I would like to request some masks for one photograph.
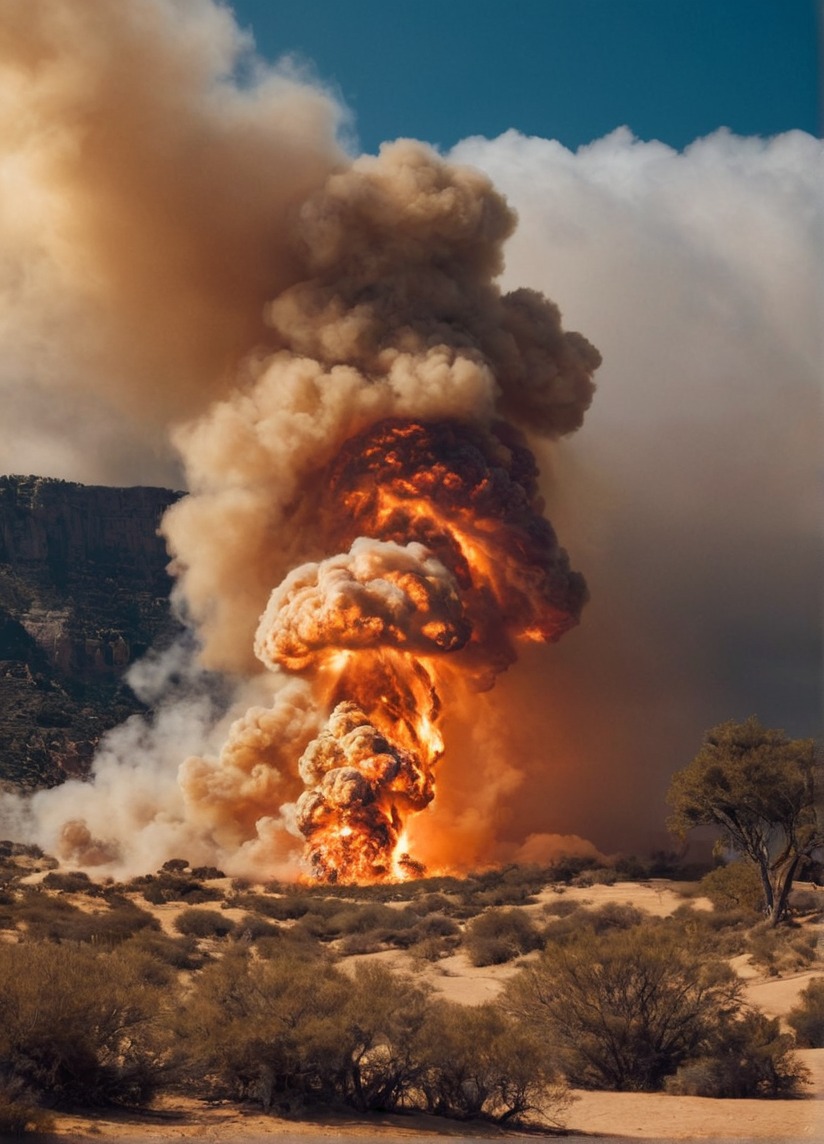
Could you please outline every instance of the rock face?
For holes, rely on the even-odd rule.
[[[100,734],[142,708],[122,678],[126,668],[153,646],[167,645],[180,629],[168,606],[172,582],[165,569],[169,559],[157,530],[161,515],[180,494],[161,489],[89,487],[51,479],[0,476],[0,781],[32,789],[86,773]]]

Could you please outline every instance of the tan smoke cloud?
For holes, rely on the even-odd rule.
[[[71,420],[77,435],[73,465],[81,477],[95,463],[84,458],[84,446],[112,434],[134,452],[140,442],[145,449],[168,423],[202,409],[234,379],[239,358],[262,341],[276,342],[262,322],[265,303],[296,278],[288,235],[297,205],[344,157],[334,141],[341,110],[322,92],[281,70],[262,69],[227,9],[203,0],[76,3],[72,0],[5,0],[0,11],[0,302],[0,339],[5,355],[0,382],[17,403],[19,388],[77,394],[81,412]],[[0,442],[13,463],[18,456],[16,418],[11,414]],[[110,469],[101,479],[118,479],[117,450],[108,445]],[[73,475],[71,455],[62,457],[60,476]],[[27,446],[39,436],[29,423],[22,427]],[[49,401],[28,396],[25,404],[47,409]]]
[[[222,747],[198,721],[181,736],[178,789],[164,812],[140,795],[138,813],[106,837],[104,804],[118,783],[119,737],[101,754],[89,810],[59,832],[64,853],[120,859],[164,838],[224,855],[289,860],[290,831],[357,791],[365,818],[400,832],[399,805],[424,806],[432,796],[431,765],[444,749],[434,726],[441,706],[429,657],[451,654],[472,639],[466,662],[487,685],[512,660],[519,635],[554,639],[576,621],[586,592],[548,526],[542,532],[533,463],[518,432],[491,426],[500,416],[552,438],[578,428],[591,399],[599,354],[581,335],[564,333],[557,307],[532,290],[503,294],[497,283],[515,216],[483,174],[447,163],[426,145],[404,140],[350,162],[334,142],[341,112],[324,94],[281,69],[264,69],[225,10],[208,0],[149,0],[138,6],[105,1],[93,9],[62,0],[10,0],[0,17],[0,80],[6,137],[0,238],[5,237],[1,282],[18,326],[17,360],[41,388],[76,393],[78,416],[93,398],[131,421],[123,443],[170,426],[190,492],[164,520],[182,608],[200,633],[203,666],[250,677],[260,672],[252,638],[273,591],[256,649],[272,676],[255,686],[265,701],[230,711]],[[477,439],[450,430],[456,463],[442,486],[447,493],[461,485],[461,454],[484,454],[474,525],[467,507],[459,534],[444,541],[433,494],[404,534],[398,510],[344,537],[338,532],[352,505],[328,494],[341,445],[376,426],[412,418],[416,425],[472,425]],[[298,759],[308,775],[321,716],[348,710],[352,700],[365,718],[340,766],[323,766],[295,805]],[[505,545],[487,538],[499,510],[512,517]],[[159,723],[144,744],[156,761],[169,746]],[[286,686],[280,669],[301,671],[310,685]],[[59,341],[59,359],[38,352],[46,335]],[[481,560],[480,588],[467,570],[476,553]],[[54,802],[44,812],[53,832],[61,817]],[[500,625],[489,618],[508,595]],[[383,806],[375,783],[392,796]]]

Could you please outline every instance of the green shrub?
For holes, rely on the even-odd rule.
[[[787,1022],[794,1031],[798,1046],[808,1048],[824,1048],[824,977],[812,978],[801,992],[797,1002],[787,1016]]]
[[[231,919],[218,911],[193,907],[184,910],[175,918],[173,925],[176,931],[182,935],[203,938],[224,938],[235,930],[235,926]]]
[[[335,1079],[342,1065],[342,1014],[351,990],[351,983],[329,965],[283,950],[266,960],[253,959],[237,946],[218,962],[205,968],[197,977],[176,1018],[177,1033],[186,1047],[190,1071],[203,1078],[204,1092],[216,1091],[240,1100],[257,1100],[264,1108],[290,1112],[309,1099],[330,1100],[335,1093]]]

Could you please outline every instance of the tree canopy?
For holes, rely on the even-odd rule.
[[[821,793],[824,788],[821,753],[812,739],[791,739],[781,730],[766,728],[753,716],[743,722],[728,721],[707,731],[701,749],[689,765],[674,775],[668,797],[673,810],[668,826],[683,838],[692,828],[703,825],[720,827],[722,844],[751,860],[760,873],[766,914],[774,925],[786,915],[788,894],[794,878],[824,843],[824,825],[821,812]]]

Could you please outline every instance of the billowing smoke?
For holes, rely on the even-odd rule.
[[[245,385],[176,435],[190,478],[190,495],[168,511],[164,527],[186,600],[204,638],[204,660],[212,669],[248,671],[252,648],[267,668],[303,673],[331,721],[303,753],[298,771],[308,784],[293,810],[315,873],[324,877],[394,877],[408,815],[429,805],[444,744],[436,727],[442,712],[445,677],[485,688],[514,660],[517,639],[554,640],[578,621],[586,590],[541,512],[535,463],[518,423],[554,437],[579,427],[592,396],[599,355],[582,336],[563,333],[557,308],[533,291],[501,294],[494,281],[514,217],[486,179],[471,170],[450,166],[421,144],[401,142],[334,174],[300,209],[294,244],[304,263],[304,278],[278,296],[267,309],[282,348],[258,362]],[[184,766],[184,787],[191,769],[203,774],[203,759]]]
[[[108,869],[151,869],[175,853],[242,873],[292,871],[305,843],[321,876],[351,860],[348,831],[362,825],[378,845],[366,854],[366,876],[378,876],[391,850],[396,875],[511,857],[541,862],[562,851],[645,847],[664,819],[662,790],[711,722],[752,712],[799,735],[819,730],[821,547],[816,494],[820,447],[820,347],[816,339],[822,143],[796,133],[767,142],[716,135],[681,153],[619,133],[573,154],[543,139],[466,140],[447,163],[423,145],[403,141],[350,163],[335,138],[345,118],[334,102],[287,64],[264,68],[225,11],[208,0],[77,3],[72,0],[6,0],[0,13],[0,270],[4,469],[112,482],[184,480],[190,492],[163,524],[180,583],[179,603],[201,635],[202,663],[237,682],[228,712],[213,704],[193,664],[153,660],[132,677],[144,697],[167,701],[153,725],[129,723],[106,739],[92,781],[38,794],[31,805],[5,803],[1,822],[71,860]],[[607,362],[585,432],[563,441],[588,408],[597,354],[581,336],[566,332],[544,292],[563,301],[566,320],[594,338]],[[542,501],[592,592],[580,628],[545,647],[577,620],[586,592],[543,516]],[[326,859],[317,830],[335,820],[340,849]]]
[[[180,824],[179,841],[190,849],[199,830],[231,864],[241,855],[263,872],[289,861],[302,834],[314,873],[324,877],[389,877],[421,867],[400,853],[407,817],[433,801],[446,685],[455,708],[515,661],[518,640],[555,640],[578,621],[587,590],[543,516],[536,469],[523,429],[552,439],[578,428],[590,403],[599,354],[581,335],[563,331],[558,309],[535,290],[501,293],[502,247],[516,225],[514,214],[483,174],[447,163],[425,145],[403,140],[350,163],[334,143],[335,107],[312,87],[252,59],[227,13],[206,0],[101,6],[101,18],[62,0],[7,7],[2,72],[15,118],[30,129],[13,135],[8,169],[35,201],[35,218],[8,255],[10,290],[35,349],[49,322],[57,322],[68,365],[60,384],[95,392],[149,426],[170,425],[190,493],[163,520],[183,610],[199,634],[203,667],[244,678],[268,668],[262,704],[237,696],[219,751],[194,723],[172,807],[141,807],[130,832],[106,825],[106,775],[127,773],[100,760],[84,813],[66,815],[59,832],[60,852],[81,862],[124,863],[164,816]],[[33,292],[14,284],[14,272],[34,264],[41,279]],[[80,792],[67,788],[40,803],[57,808]]]

